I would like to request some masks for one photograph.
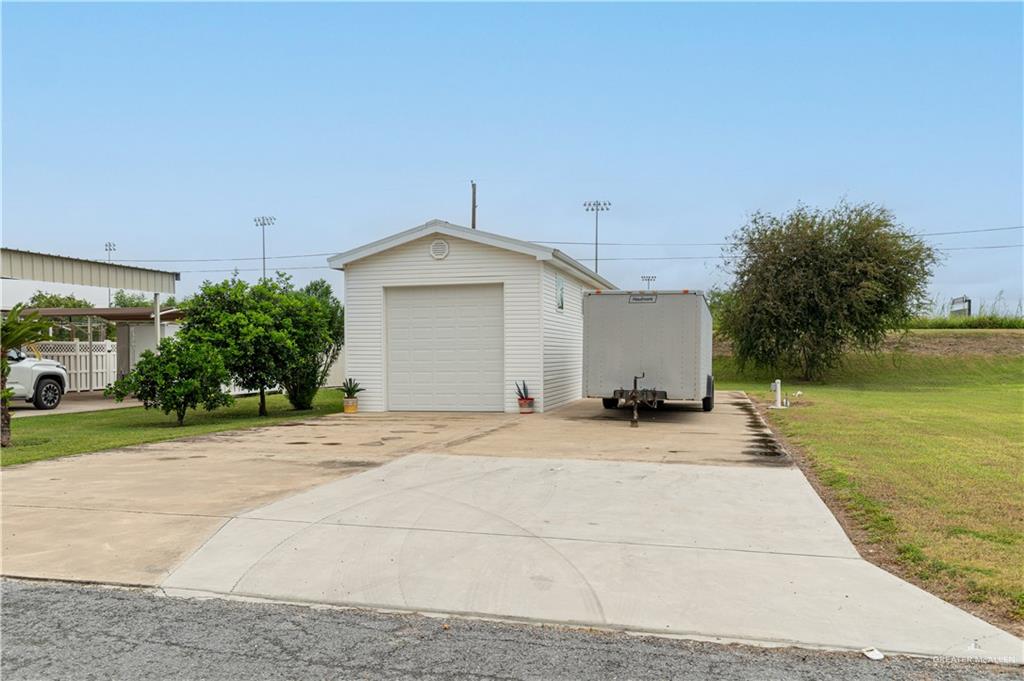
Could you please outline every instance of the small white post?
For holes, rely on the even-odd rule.
[[[770,386],[774,394],[774,403],[773,408],[779,409],[783,408],[782,399],[782,393],[781,380],[777,378]]]
[[[88,348],[88,376],[89,374],[87,391],[88,389],[90,391],[94,389],[94,346],[92,340],[93,336],[92,327],[92,316],[87,316]]]
[[[160,303],[160,295],[158,292],[153,295],[154,322],[154,326],[156,349],[153,351],[158,352],[158,350],[161,338]]]

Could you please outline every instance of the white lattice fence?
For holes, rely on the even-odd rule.
[[[92,342],[75,340],[76,341],[46,341],[33,344],[43,358],[58,361],[66,367],[69,377],[69,390],[78,392],[92,390],[101,390],[116,380],[117,358],[117,344],[113,341],[96,341]],[[92,375],[90,380],[90,344],[92,352]]]

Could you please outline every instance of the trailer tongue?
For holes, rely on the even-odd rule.
[[[712,411],[714,403],[714,383],[712,371],[712,339],[711,316],[704,293],[697,291],[597,291],[584,295],[584,394],[588,397],[600,397],[606,409],[617,408],[620,403],[633,410],[631,426],[637,427],[640,406],[659,408],[666,401],[701,401],[704,411]]]

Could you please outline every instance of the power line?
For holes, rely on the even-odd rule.
[[[223,262],[246,261],[261,261],[261,257],[257,256],[254,257],[216,258],[152,259],[120,259],[116,262],[122,263],[135,262],[162,263],[191,262]],[[336,255],[339,251],[331,251],[331,252],[278,256],[267,256],[265,260],[292,259],[312,257],[326,257]]]
[[[938,236],[962,234],[1003,231],[1016,230],[1024,229],[1024,226],[1009,226],[1007,227],[1001,227],[983,228],[967,230],[922,233],[915,236]]]
[[[192,270],[183,270],[179,272],[180,274],[193,273],[220,273],[243,272],[259,272],[262,268],[235,268],[231,269]],[[274,268],[274,271],[284,271],[282,272],[301,270],[329,270],[334,269],[327,266],[295,266],[297,267],[279,268]]]
[[[725,260],[732,259],[728,256],[720,256],[663,256],[641,257],[618,257],[604,258],[604,260],[615,261],[667,261],[690,260]],[[1015,248],[1023,248],[1024,244],[1006,244],[1004,245],[974,246],[966,247],[941,248],[935,250],[940,252],[972,250],[985,250]]]
[[[159,259],[118,259],[117,263],[202,263],[260,261],[262,257],[205,258]],[[600,245],[612,246],[691,247],[720,247],[733,245],[729,243],[696,243],[674,242],[600,242]],[[915,235],[919,237],[952,235],[1015,230],[1022,230],[1024,226],[1011,226],[952,231],[923,233]],[[283,260],[316,257],[327,257],[336,255],[338,251],[278,256],[267,256],[266,260]],[[533,241],[532,243],[551,245],[593,245],[593,242],[565,241]],[[966,247],[958,250],[968,250],[974,248],[990,248],[988,247]],[[694,256],[688,259],[709,259]],[[606,258],[620,260],[630,258]],[[657,258],[640,258],[644,259],[659,259]],[[954,250],[952,249],[936,249],[940,250]]]
[[[719,247],[732,245],[728,242],[716,243],[663,242],[600,242],[599,245],[612,246],[639,246],[662,247],[670,246],[691,247]],[[1015,230],[1024,229],[1024,226],[1011,226],[1005,227],[981,228],[977,229],[922,233],[913,235],[918,237],[939,236]],[[589,245],[593,242],[585,241],[533,241],[537,243],[551,245]]]
[[[950,251],[973,250],[1003,249],[1006,248],[1019,248],[1024,247],[1024,244],[1007,244],[1005,245],[987,245],[979,246],[959,247],[955,247],[935,249],[935,250],[943,252]]]

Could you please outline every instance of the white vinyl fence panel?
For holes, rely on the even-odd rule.
[[[68,391],[79,392],[103,389],[116,380],[117,362],[116,341],[75,341],[43,341],[32,345],[43,358],[57,361],[66,367],[69,378]],[[90,349],[92,357],[92,369],[90,377]]]

